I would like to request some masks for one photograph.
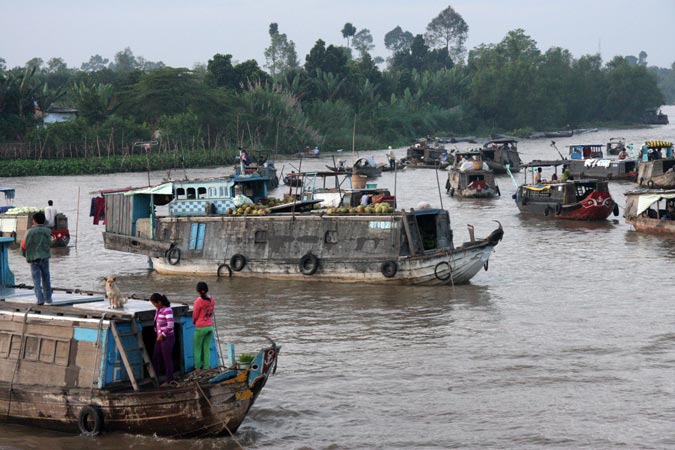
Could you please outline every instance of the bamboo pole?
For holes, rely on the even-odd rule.
[[[75,242],[75,248],[77,248],[78,240],[79,221],[80,205],[80,187],[78,186],[77,206],[76,215],[76,221]]]

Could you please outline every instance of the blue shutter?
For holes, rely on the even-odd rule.
[[[191,229],[190,236],[189,249],[193,250],[196,249],[197,241],[197,237],[199,224],[195,223],[194,223],[192,224],[191,225]]]
[[[202,250],[204,245],[205,231],[205,224],[199,224],[197,234],[196,250]]]

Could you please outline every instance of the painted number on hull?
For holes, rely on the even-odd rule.
[[[394,225],[392,221],[369,221],[369,229],[390,229],[394,227]]]

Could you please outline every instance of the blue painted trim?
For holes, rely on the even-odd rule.
[[[74,330],[74,339],[77,341],[91,342],[95,343],[98,339],[98,329],[75,327]]]

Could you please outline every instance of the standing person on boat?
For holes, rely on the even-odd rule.
[[[210,350],[214,329],[213,317],[214,313],[214,297],[208,296],[208,285],[204,282],[198,282],[196,288],[199,295],[194,302],[192,319],[195,326],[194,341],[194,355],[195,369],[198,370],[210,368]]]
[[[534,175],[534,184],[539,184],[541,183],[542,175],[542,169],[540,166],[536,171]]]
[[[564,168],[563,169],[560,180],[563,182],[565,182],[569,180],[571,176],[571,172],[568,166],[566,165],[562,167]]]
[[[390,145],[389,148],[386,154],[387,157],[389,162],[390,167],[392,170],[395,169],[395,165],[396,161],[395,155]]]
[[[52,294],[50,278],[49,263],[51,247],[51,231],[45,225],[45,216],[43,212],[39,211],[33,215],[33,225],[27,232],[21,247],[25,252],[26,261],[31,265],[31,273],[38,305],[48,304],[52,304]]]
[[[45,216],[45,226],[49,228],[54,228],[55,226],[55,218],[57,213],[56,209],[53,205],[53,201],[52,200],[48,200],[48,206],[46,207],[44,212]]]
[[[155,372],[159,378],[162,363],[165,370],[166,378],[162,386],[166,386],[173,381],[173,374],[174,370],[172,354],[175,343],[174,324],[173,311],[170,306],[170,302],[166,296],[158,293],[153,293],[149,300],[156,309],[154,320],[154,326],[157,337],[155,343],[153,353],[152,362]]]
[[[617,156],[618,160],[625,160],[627,157],[628,156],[626,151],[623,147],[618,154]]]

